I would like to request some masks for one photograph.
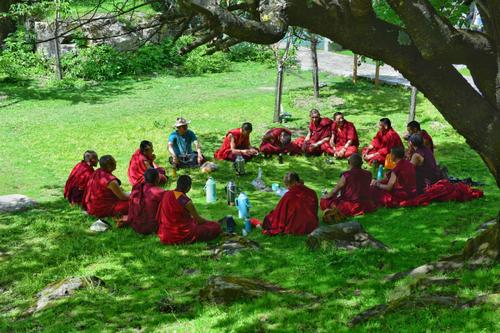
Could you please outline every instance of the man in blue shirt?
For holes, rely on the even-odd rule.
[[[169,160],[172,165],[178,168],[187,167],[195,167],[200,165],[205,161],[201,151],[201,147],[194,132],[188,129],[188,125],[190,122],[183,118],[177,118],[174,126],[177,130],[170,134],[168,142],[168,149],[171,155]],[[193,151],[192,146],[194,144],[196,151]]]

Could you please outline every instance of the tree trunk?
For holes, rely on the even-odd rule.
[[[283,74],[284,70],[283,65],[281,62],[279,65],[278,63],[277,74],[276,86],[275,101],[275,108],[273,121],[277,123],[281,122],[281,105],[282,101],[283,83]]]
[[[415,120],[416,114],[416,107],[417,99],[418,89],[412,86],[411,89],[410,106],[409,110],[408,123]]]
[[[352,81],[353,83],[357,83],[358,64],[358,55],[356,54],[354,54],[353,59],[353,68]]]
[[[379,88],[380,84],[380,66],[379,62],[376,63],[375,74],[375,87],[378,88]]]
[[[59,29],[59,25],[60,13],[59,6],[57,6],[56,9],[55,27],[54,36],[55,49],[56,51],[55,55],[56,75],[58,80],[62,80],[63,76],[62,66],[61,65],[60,48]]]
[[[314,96],[315,98],[319,98],[319,71],[318,66],[317,49],[318,39],[316,38],[312,38],[310,48],[311,52],[312,68],[312,76],[313,82]]]

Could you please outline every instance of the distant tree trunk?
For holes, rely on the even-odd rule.
[[[312,74],[313,84],[314,94],[315,98],[319,98],[319,72],[318,63],[317,50],[318,40],[316,37],[312,37],[310,43],[311,56],[312,64]]]
[[[274,114],[273,121],[278,123],[281,122],[281,107],[282,99],[283,85],[283,81],[284,67],[282,63],[278,64],[277,75],[276,85],[275,102],[275,110]]]
[[[281,104],[282,100],[283,86],[284,72],[289,53],[290,48],[294,42],[292,42],[293,36],[292,31],[290,31],[285,38],[286,42],[283,54],[281,56],[280,52],[279,43],[277,43],[271,46],[271,50],[273,51],[275,57],[277,68],[277,76],[275,96],[275,108],[274,113],[273,122],[281,122]]]
[[[358,55],[356,54],[354,54],[353,59],[353,70],[352,79],[353,83],[357,83],[358,69]]]
[[[376,62],[375,75],[375,88],[379,88],[380,84],[380,66],[381,66],[379,62]]]
[[[54,39],[56,54],[55,52],[56,72],[57,78],[58,80],[62,80],[63,76],[62,66],[61,65],[60,48],[59,31],[59,27],[60,13],[59,6],[56,6],[55,28],[54,35]]]
[[[412,86],[411,90],[410,105],[409,111],[408,122],[414,121],[416,116],[416,110],[417,96],[418,92],[417,88],[416,88]]]

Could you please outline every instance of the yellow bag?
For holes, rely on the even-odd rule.
[[[389,153],[386,157],[384,164],[384,168],[388,170],[390,170],[394,169],[396,165],[392,158],[392,155],[390,154]]]

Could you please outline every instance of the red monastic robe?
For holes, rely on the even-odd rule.
[[[318,198],[315,192],[301,183],[291,187],[287,193],[282,197],[275,209],[268,214],[264,219],[263,226],[263,234],[274,235],[283,233],[287,234],[302,235],[308,234],[318,227],[319,221],[317,216],[318,210]]]
[[[157,166],[154,162],[144,155],[142,153],[138,148],[132,156],[129,163],[128,174],[129,183],[133,186],[144,182],[144,173],[147,168],[144,162],[146,161],[160,172],[160,183],[163,184],[165,183],[167,179],[165,175],[165,170]]]
[[[292,141],[285,146],[283,148],[281,143],[280,138],[283,132],[285,132],[291,135],[291,131],[287,129],[283,128],[273,128],[268,131],[263,138],[270,138],[265,141],[263,140],[260,147],[260,152],[267,155],[280,154],[280,153],[284,154],[288,153],[292,154],[300,154],[301,150]]]
[[[238,155],[231,153],[231,141],[229,135],[231,133],[235,141],[235,149],[251,149],[250,139],[248,135],[244,135],[241,128],[238,128],[228,131],[223,141],[222,145],[214,154],[214,158],[220,160],[229,160],[234,161]],[[243,158],[248,159],[252,156],[244,154],[240,154]]]
[[[334,143],[335,147],[328,146],[327,153],[333,155],[337,152],[343,149],[346,144],[349,140],[353,140],[352,141],[351,145],[347,148],[345,153],[344,158],[348,158],[353,154],[358,152],[359,141],[356,129],[352,122],[345,121],[343,126],[340,128],[336,122],[332,122],[331,128],[331,132],[334,136]]]
[[[300,137],[296,139],[293,143],[298,147],[304,150],[306,154],[313,155],[320,155],[326,152],[330,146],[328,142],[323,143],[320,147],[312,147],[311,144],[318,142],[325,138],[331,138],[331,128],[332,120],[326,117],[321,119],[318,125],[315,124],[314,121],[310,121],[309,130],[311,134],[309,142],[305,142],[305,137]]]
[[[352,216],[361,215],[365,213],[376,211],[376,206],[372,199],[370,183],[371,183],[372,176],[370,172],[359,168],[354,168],[341,174],[345,179],[345,185],[342,189],[340,195],[336,197],[327,199],[321,199],[320,204],[320,208],[324,210],[335,207],[345,216]]]
[[[208,241],[217,238],[222,232],[220,225],[216,222],[210,222],[198,225],[184,206],[192,200],[183,193],[175,191],[166,191],[163,196],[158,208],[157,219],[159,223],[158,234],[161,242],[165,244],[173,244],[192,243],[198,241]]]
[[[83,197],[88,181],[94,172],[94,168],[84,161],[81,161],[73,168],[69,176],[65,185],[64,192],[64,197],[72,204],[82,204]]]
[[[424,193],[419,195],[413,199],[401,202],[401,206],[425,206],[434,201],[440,202],[455,201],[464,202],[483,197],[484,193],[480,190],[472,188],[462,183],[452,183],[448,180],[440,180],[426,188]]]
[[[377,202],[386,207],[400,207],[402,202],[413,199],[417,195],[416,186],[416,173],[414,165],[407,160],[403,159],[396,164],[395,168],[390,171],[387,176],[386,183],[390,178],[392,173],[396,174],[397,180],[391,191],[388,191],[377,188],[372,188],[372,194],[376,203]]]
[[[380,154],[367,161],[371,163],[376,162],[380,164],[384,164],[386,157],[390,152],[391,149],[398,146],[403,147],[403,144],[400,137],[396,131],[392,127],[386,131],[379,130],[376,135],[372,140],[371,144],[374,148],[369,151],[367,147],[363,149],[363,155],[368,154],[378,153]]]
[[[84,207],[89,214],[98,217],[108,217],[126,215],[129,207],[129,200],[124,201],[118,199],[114,193],[109,189],[107,187],[111,181],[117,180],[120,185],[121,181],[111,173],[108,172],[103,169],[99,168],[93,174],[88,183],[83,202]]]
[[[159,204],[165,191],[159,187],[149,183],[141,183],[134,186],[130,195],[130,199],[127,223],[138,233],[145,234],[156,233],[158,229],[157,213]]]

